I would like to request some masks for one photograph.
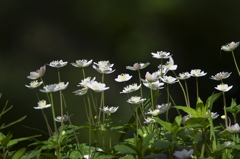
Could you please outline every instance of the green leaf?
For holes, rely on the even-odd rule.
[[[154,142],[154,144],[158,149],[160,151],[165,149],[168,148],[173,145],[173,143],[166,141],[162,141],[158,140]]]
[[[220,93],[213,94],[210,96],[208,98],[205,104],[206,108],[209,108],[207,109],[212,110],[212,106],[215,101],[222,95],[222,92],[218,92]]]
[[[12,134],[8,134],[8,135],[4,137],[1,141],[1,145],[3,146],[7,146],[9,144],[11,137],[12,139]]]
[[[18,143],[18,142],[27,140],[37,137],[42,136],[40,135],[34,135],[36,136],[25,137],[16,139],[10,140],[7,146],[10,147]]]
[[[156,122],[163,126],[164,128],[170,131],[173,129],[171,129],[172,125],[171,123],[167,122],[164,121],[159,118],[155,117],[156,118],[152,118],[156,120]]]
[[[192,118],[188,119],[185,123],[188,125],[194,125],[199,124],[204,126],[202,127],[206,127],[209,126],[210,123],[209,122],[207,118],[203,118],[199,117],[200,118]]]
[[[150,155],[143,158],[145,159],[167,159],[167,156],[163,154],[154,154],[152,155]]]
[[[206,111],[203,101],[199,98],[198,98],[196,106],[196,111],[198,116],[196,117],[206,117]]]
[[[115,150],[118,151],[123,154],[135,154],[136,156],[137,153],[134,149],[126,145],[118,145],[114,146]]]
[[[135,159],[134,156],[130,155],[126,155],[128,156],[121,157],[118,159]]]
[[[0,130],[1,130],[15,124],[22,121],[23,120],[28,116],[24,116],[15,121],[6,125],[3,124],[0,128]]]
[[[191,115],[195,117],[198,117],[196,110],[192,108],[184,106],[174,106],[174,108],[180,109]]]
[[[150,142],[154,136],[155,134],[156,133],[153,133],[149,134],[145,137],[143,139],[143,143],[142,147],[144,148],[149,147],[147,146],[151,143]]]
[[[13,155],[12,159],[18,159],[25,153],[26,149],[27,148],[22,148],[20,149]]]
[[[72,151],[71,152],[69,156],[69,158],[81,158],[82,156],[80,152],[81,151],[74,150]]]

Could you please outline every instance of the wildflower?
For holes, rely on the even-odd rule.
[[[56,89],[56,85],[58,84],[50,84],[52,85],[47,85],[43,87],[44,88],[39,90],[44,93],[54,92],[58,91]]]
[[[225,92],[226,92],[230,90],[233,86],[228,86],[228,84],[219,84],[221,85],[216,85],[218,86],[214,88],[218,90],[220,91]]]
[[[157,72],[155,72],[151,74],[148,72],[147,72],[145,76],[146,79],[144,81],[142,78],[142,81],[146,83],[148,82],[152,83],[150,82],[156,82],[158,80],[158,76]]]
[[[216,112],[211,112],[211,118],[213,119],[215,119],[220,115]],[[210,117],[207,115],[210,113],[206,112],[206,118]]]
[[[226,72],[219,72],[221,73],[217,73],[215,76],[211,76],[211,78],[209,79],[217,80],[217,81],[228,78],[231,74],[231,71],[230,73]]]
[[[54,61],[50,62],[49,66],[57,68],[64,67],[66,65],[67,65],[68,62],[63,62],[63,60],[58,60],[60,61]]]
[[[226,147],[229,146],[233,145],[234,144],[230,141],[225,141],[222,145]]]
[[[107,114],[111,114],[116,112],[119,107],[110,107],[107,106],[103,107],[103,109],[100,108],[101,111]]]
[[[221,50],[228,52],[235,50],[238,46],[239,44],[239,42],[234,43],[236,42],[233,42],[229,43],[225,45],[224,44],[221,48]]]
[[[86,78],[80,81],[82,82],[78,84],[80,85],[77,85],[78,87],[83,86],[81,87],[87,88],[88,86],[87,85],[88,83],[92,83],[95,79],[95,76],[91,81],[91,77],[88,77]]]
[[[31,88],[36,88],[40,86],[43,82],[41,82],[43,81],[39,82],[36,80],[34,81],[32,81],[29,85],[25,85],[26,87]]]
[[[158,76],[162,76],[165,75],[168,71],[168,69],[166,65],[160,65],[158,66],[159,70],[156,72]]]
[[[88,90],[88,88],[84,88],[77,90],[72,93],[75,93],[75,95],[79,95],[80,96],[86,94]]]
[[[91,159],[91,155],[84,155],[84,158],[87,159]]]
[[[135,83],[130,85],[129,85],[125,87],[124,88],[122,92],[119,93],[129,93],[139,90],[141,86],[141,83],[139,86]]]
[[[145,119],[144,123],[151,124],[156,122],[156,120],[152,118],[149,117]]]
[[[169,60],[166,64],[168,70],[176,70],[177,69],[177,65],[174,65],[174,61],[172,57],[170,55]]]
[[[37,79],[41,77],[45,74],[46,70],[46,66],[44,65],[43,67],[39,67],[41,68],[35,72],[30,72],[30,75],[26,77],[29,79],[33,79],[31,80]]]
[[[91,65],[93,60],[88,61],[85,59],[81,60],[76,60],[76,62],[75,63],[71,63],[72,65],[79,68],[84,67],[86,67],[90,65],[90,63]]]
[[[95,81],[91,82],[93,83],[87,83],[87,86],[91,89],[96,92],[101,92],[106,90],[110,88],[105,86],[107,85],[106,84]]]
[[[236,125],[228,126],[226,129],[231,133],[239,133],[240,132],[240,128],[238,123],[234,124]]]
[[[160,110],[158,109],[153,110],[153,112],[150,108],[149,110],[149,112],[145,113],[149,115],[149,114],[153,116],[158,116],[160,114]]]
[[[51,106],[51,104],[46,104],[46,100],[42,100],[38,102],[38,106],[36,107],[33,108],[35,109],[42,109],[47,108]]]
[[[115,71],[114,69],[113,71],[111,67],[115,64],[111,64],[107,61],[101,61],[98,63],[93,63],[97,65],[93,65],[93,68],[100,73],[107,74],[109,74]]]
[[[188,158],[193,154],[194,150],[192,149],[188,151],[185,149],[181,150],[183,151],[175,151],[173,155],[179,159],[187,159]]]
[[[173,84],[179,81],[175,78],[171,76],[164,76],[159,78],[165,83],[169,84]]]
[[[126,70],[127,69],[134,71],[146,68],[150,63],[149,62],[145,63],[135,63],[132,68],[132,66],[126,66]]]
[[[73,114],[72,114],[69,116],[65,115],[56,117],[55,120],[55,121],[60,122],[64,121],[62,122],[67,121],[68,121]]]
[[[160,114],[161,114],[169,110],[171,106],[171,103],[165,103],[167,104],[156,105],[156,108],[160,110]]]
[[[183,73],[179,73],[179,77],[177,77],[181,80],[185,80],[191,77],[191,74],[189,72],[185,72]]]
[[[69,83],[68,81],[65,85],[64,82],[60,82],[56,85],[55,89],[56,91],[61,90],[62,90],[66,89]]]
[[[133,104],[139,104],[145,101],[147,99],[142,99],[141,97],[133,96],[131,98],[127,100],[128,103]]]
[[[109,61],[99,61],[98,63],[94,62],[94,64],[98,66],[100,68],[105,67],[106,68],[115,66],[113,65],[115,64],[110,64]]]
[[[195,70],[191,70],[190,74],[194,77],[199,77],[204,76],[208,73],[204,73],[206,72],[199,70],[201,69],[193,69]]]
[[[185,115],[187,116],[183,116],[182,121],[183,124],[185,124],[185,122],[189,119],[194,117],[191,115]]]
[[[163,89],[162,88],[164,87],[160,87],[164,85],[164,83],[161,83],[158,81],[151,83],[143,83],[145,86],[153,90]]]
[[[120,82],[124,82],[129,80],[133,77],[128,74],[120,74],[122,75],[118,75],[118,76],[115,80],[115,81]]]
[[[170,57],[171,56],[169,52],[159,51],[156,52],[158,53],[151,53],[153,56],[153,58],[160,59],[166,59]]]

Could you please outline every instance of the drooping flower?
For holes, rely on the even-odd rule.
[[[153,56],[153,58],[160,59],[166,59],[170,57],[171,56],[169,52],[159,51],[156,52],[158,53],[151,53]]]
[[[58,60],[60,61],[54,61],[50,62],[49,66],[57,68],[64,67],[66,65],[67,65],[68,62],[63,62],[63,60]]]
[[[147,82],[149,83],[143,83],[144,85],[150,89],[155,90],[161,89],[164,87],[160,87],[164,85],[164,83],[157,81],[155,82],[151,83]]]
[[[80,68],[90,66],[88,65],[92,64],[92,62],[93,60],[88,61],[85,59],[81,60],[76,60],[76,62],[74,63],[70,63],[75,67],[76,67]]]
[[[84,88],[77,90],[72,93],[75,93],[75,95],[79,95],[80,96],[86,94],[88,90],[88,88]]]
[[[24,85],[27,87],[32,89],[35,88],[39,87],[43,82],[41,82],[43,81],[39,82],[36,80],[34,81],[33,81],[28,85]]]
[[[56,117],[55,120],[55,121],[59,122],[63,122],[68,121],[73,114],[72,114],[69,116],[65,115]]]
[[[118,106],[116,107],[112,107],[104,106],[103,109],[100,108],[101,111],[107,114],[111,114],[116,112],[119,107]]]
[[[40,68],[40,69],[34,72],[30,72],[30,75],[26,77],[29,79],[32,79],[33,80],[37,79],[41,77],[45,74],[46,70],[46,66],[45,65],[41,67]]]
[[[120,82],[124,82],[129,80],[133,77],[128,74],[122,73],[124,74],[118,75],[118,76],[115,80],[115,81]]]
[[[239,44],[239,42],[232,42],[230,43],[229,43],[225,45],[224,44],[221,48],[221,50],[228,52],[235,50],[238,46]]]
[[[234,124],[236,125],[228,126],[226,129],[231,133],[240,133],[240,128],[238,123]]]
[[[93,83],[91,82],[95,81],[95,76],[94,79],[93,77],[91,81],[91,77],[88,77],[86,78],[82,80],[81,79],[81,83],[78,83],[80,84],[76,86],[81,87],[87,88],[88,87],[87,84],[89,83]]]
[[[204,73],[206,72],[199,70],[201,69],[194,69],[192,70],[191,70],[190,74],[194,77],[199,77],[204,76],[208,73]]]
[[[176,70],[177,69],[177,65],[174,65],[174,61],[172,57],[170,55],[169,60],[165,65],[166,65],[168,70]]]
[[[107,85],[106,84],[95,81],[94,81],[90,83],[87,83],[87,86],[91,89],[96,92],[101,92],[106,90],[110,88],[105,86]]]
[[[192,149],[188,151],[189,150],[184,149],[181,151],[176,151],[172,154],[179,159],[187,159],[193,154],[194,150]]]
[[[165,83],[169,84],[173,84],[179,81],[175,78],[171,76],[164,76],[159,78]]]
[[[132,68],[132,66],[126,66],[126,70],[127,69],[134,71],[135,71],[146,68],[150,63],[148,62],[146,63],[135,63]]]
[[[225,92],[229,91],[233,86],[228,86],[228,84],[218,84],[220,85],[216,85],[218,86],[214,88],[220,91]]]
[[[171,105],[171,103],[165,103],[167,104],[156,105],[156,109],[159,109],[160,110],[160,114],[164,113],[170,109]]]
[[[36,107],[33,108],[35,109],[42,109],[47,108],[51,106],[51,104],[46,104],[46,100],[42,100],[38,102],[38,106]]]
[[[139,90],[141,86],[141,84],[137,85],[136,83],[129,85],[125,87],[124,88],[122,92],[119,93],[129,93]]]
[[[56,85],[58,84],[49,84],[51,85],[47,85],[43,87],[44,88],[39,90],[44,93],[54,92],[58,91],[56,89]]]
[[[230,73],[228,72],[219,72],[221,73],[217,73],[215,76],[211,76],[210,79],[217,80],[217,81],[228,78],[231,74],[231,71]]]
[[[182,72],[184,73],[179,73],[179,77],[177,77],[181,80],[185,80],[191,77],[191,74],[188,72]]]
[[[150,82],[156,82],[158,80],[158,76],[157,72],[155,72],[151,74],[148,72],[147,72],[145,76],[146,79],[144,81],[142,78],[142,81],[146,83],[148,82],[152,83]]]
[[[65,85],[64,82],[58,82],[60,83],[56,84],[55,90],[57,91],[66,89],[69,83],[68,81]]]
[[[155,119],[148,117],[147,119],[146,117],[144,123],[149,124],[155,123],[157,121]]]
[[[132,96],[131,98],[127,100],[128,103],[133,104],[139,104],[143,103],[146,99],[144,97],[144,99],[140,97],[136,96]]]

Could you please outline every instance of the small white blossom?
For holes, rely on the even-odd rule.
[[[235,50],[238,46],[239,44],[239,42],[232,42],[230,43],[226,44],[228,45],[223,45],[221,48],[221,50],[228,52]]]
[[[109,74],[114,72],[116,70],[114,70],[110,67],[98,67],[95,65],[93,65],[93,68],[100,73],[105,74]]]
[[[164,76],[159,78],[165,83],[169,84],[173,84],[179,81],[175,78],[171,76]]]
[[[144,81],[142,78],[142,81],[146,83],[148,82],[152,83],[150,82],[156,82],[158,79],[158,74],[159,73],[155,72],[151,74],[148,72],[147,72],[145,76],[146,79]]]
[[[94,62],[94,64],[98,66],[100,68],[104,67],[105,68],[113,67],[115,65],[113,64],[112,64],[108,61],[99,61],[98,63]]]
[[[46,70],[46,66],[45,65],[42,67],[40,67],[40,69],[34,72],[30,72],[30,75],[26,77],[29,79],[32,79],[33,80],[37,79],[41,77],[45,74]]]
[[[164,75],[169,71],[167,66],[165,65],[161,65],[161,64],[157,67],[160,69],[156,72],[158,76],[163,76]]]
[[[74,63],[70,63],[75,67],[76,67],[80,68],[90,66],[88,65],[92,64],[92,62],[93,60],[88,61],[85,59],[81,60],[76,60],[76,62]]]
[[[28,85],[24,85],[27,87],[32,89],[35,88],[39,87],[43,82],[41,82],[43,81],[39,82],[36,80],[34,81],[33,81]]]
[[[56,89],[56,85],[58,84],[49,84],[51,85],[47,85],[43,87],[44,88],[39,90],[44,93],[54,92],[58,91]]]
[[[131,98],[127,100],[128,103],[133,104],[139,104],[145,101],[147,99],[143,99],[140,97],[136,96],[132,96]]]
[[[172,57],[170,55],[169,60],[165,65],[166,65],[168,70],[176,70],[177,69],[177,65],[174,65],[174,61]]]
[[[86,78],[80,81],[82,82],[78,84],[80,85],[76,85],[79,87],[82,87],[87,88],[88,87],[87,84],[89,83],[93,83],[91,82],[95,81],[95,76],[91,81],[91,77],[88,77]]]
[[[66,65],[67,65],[68,62],[63,62],[63,60],[58,60],[60,61],[54,61],[50,62],[49,66],[57,68],[64,67]]]
[[[149,112],[145,113],[148,115],[157,116],[160,114],[160,110],[158,109],[156,109],[152,111],[152,109],[149,109]]]
[[[156,105],[156,108],[160,110],[160,114],[165,112],[169,110],[171,106],[171,103],[165,103],[167,104]]]
[[[143,83],[144,85],[150,89],[155,90],[161,89],[164,87],[160,87],[164,85],[164,83],[157,81],[156,82],[150,83]]]
[[[176,151],[172,154],[179,159],[186,159],[191,158],[189,157],[193,154],[194,150],[192,149],[188,151],[185,149],[181,150],[183,151]]]
[[[226,141],[221,145],[226,146],[230,146],[234,144],[230,141]]]
[[[166,59],[170,57],[171,56],[169,52],[159,51],[156,52],[158,53],[151,53],[153,56],[153,58],[160,59]]]
[[[129,80],[133,77],[128,74],[124,74],[126,73],[119,75],[118,76],[115,80],[115,81],[120,82],[124,82]]]
[[[149,117],[145,119],[144,123],[151,124],[156,122],[156,120],[152,118]]]
[[[69,84],[69,83],[68,81],[65,85],[64,82],[58,82],[60,83],[56,84],[55,90],[57,91],[66,89]]]
[[[132,66],[126,66],[126,70],[127,69],[134,71],[146,68],[150,63],[149,62],[145,63],[135,63],[132,68]]]
[[[69,120],[69,118],[74,114],[72,114],[69,116],[65,115],[56,117],[55,120],[55,121],[60,122],[64,121],[62,122],[67,121]]]
[[[208,73],[204,73],[206,72],[199,70],[201,69],[193,69],[195,70],[191,70],[191,72],[190,72],[193,77],[199,77],[204,76]]]
[[[191,77],[191,74],[189,72],[185,72],[183,73],[179,73],[179,77],[177,77],[181,80],[185,80]]]
[[[217,81],[228,78],[231,74],[231,71],[230,73],[228,72],[219,72],[221,73],[217,73],[215,76],[211,76],[210,79],[217,80]]]
[[[117,111],[119,107],[118,106],[116,107],[112,107],[104,106],[103,109],[100,108],[101,111],[107,114],[111,114],[116,112]]]
[[[94,81],[90,83],[87,83],[87,86],[91,89],[96,92],[101,92],[106,90],[110,88],[105,86],[107,85],[106,84],[95,81]]]
[[[46,100],[42,100],[38,102],[38,106],[36,107],[33,108],[35,109],[42,109],[47,108],[51,106],[51,104],[46,104]]]
[[[229,91],[233,86],[228,86],[228,84],[218,84],[220,85],[216,85],[218,86],[214,88],[220,91],[225,92]]]
[[[135,83],[130,85],[129,85],[125,87],[124,88],[122,92],[119,93],[129,93],[139,90],[141,86],[141,85],[142,84],[138,85]]]
[[[215,119],[220,115],[216,112],[211,112],[211,118],[213,119]],[[206,112],[206,118],[208,118],[208,114],[210,113]]]
[[[75,95],[79,95],[80,96],[86,94],[88,90],[88,88],[84,88],[77,90],[72,93],[75,93]]]
[[[236,125],[228,126],[226,129],[231,133],[240,133],[240,128],[238,123],[234,124]]]

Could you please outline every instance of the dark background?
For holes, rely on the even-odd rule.
[[[80,59],[92,59],[96,62],[100,60],[108,60],[115,65],[116,71],[110,75],[106,75],[106,83],[111,89],[106,91],[107,105],[112,106],[120,106],[119,111],[112,116],[119,120],[127,121],[131,115],[129,105],[125,102],[126,96],[118,94],[122,90],[123,84],[114,81],[118,74],[127,72],[137,77],[137,73],[125,69],[126,66],[130,66],[137,62],[151,62],[150,66],[142,71],[143,78],[146,71],[155,72],[160,61],[151,57],[151,52],[162,51],[170,52],[178,66],[177,73],[198,68],[208,72],[206,76],[199,79],[200,97],[204,100],[214,92],[214,88],[219,82],[208,80],[210,76],[222,71],[234,72],[226,82],[230,85],[234,85],[233,89],[227,93],[227,101],[229,106],[231,98],[239,98],[239,79],[230,53],[220,51],[221,46],[232,41],[238,41],[240,33],[240,1],[236,0],[227,1],[221,0],[202,1],[185,0],[181,1],[177,0],[126,1],[122,0],[91,1],[77,0],[66,1],[62,0],[0,0],[0,90],[3,94],[1,101],[2,108],[5,100],[9,99],[9,105],[14,105],[13,109],[0,120],[1,124],[10,122],[24,115],[29,116],[20,124],[4,131],[12,131],[14,137],[18,137],[39,134],[39,132],[25,128],[21,125],[46,130],[45,125],[40,111],[33,109],[37,105],[36,90],[30,90],[24,86],[31,82],[27,77],[29,73],[54,60],[64,60],[70,63]],[[82,79],[81,70],[69,65],[60,69],[63,82],[70,82],[68,89],[64,91],[66,96],[70,114],[74,114],[72,118],[74,124],[79,125],[86,123],[82,98],[74,95],[71,91],[78,90],[77,85]],[[44,79],[47,84],[57,83],[57,70],[48,66]],[[178,105],[184,105],[183,97],[181,93],[177,83],[174,87],[170,86],[170,90],[175,98]],[[195,102],[195,90],[194,79],[189,80],[190,95],[192,99],[192,106]],[[87,75],[96,76],[99,82],[102,76],[90,67],[86,69]],[[222,115],[222,101],[213,108]],[[240,52],[238,47],[235,52],[238,61]],[[160,99],[159,104],[166,103],[164,96]],[[45,94],[39,93],[40,97],[45,98]],[[129,84],[137,82],[134,78]],[[143,88],[147,95],[149,89]]]

